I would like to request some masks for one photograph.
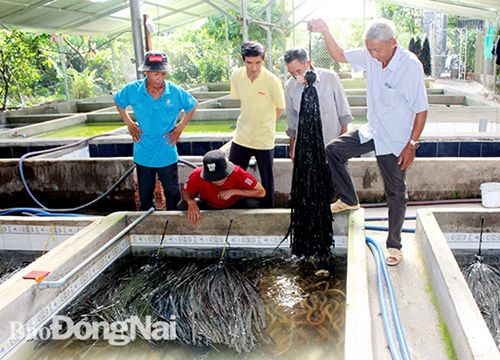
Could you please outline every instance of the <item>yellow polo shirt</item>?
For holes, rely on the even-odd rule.
[[[275,143],[276,109],[285,109],[285,101],[283,87],[279,78],[264,67],[262,67],[258,76],[252,83],[246,73],[246,68],[242,67],[234,71],[231,77],[231,88],[230,97],[233,99],[240,99],[241,103],[241,111],[238,118],[233,140],[236,144],[253,149],[266,150],[274,149]]]

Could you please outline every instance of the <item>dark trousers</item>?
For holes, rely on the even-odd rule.
[[[353,157],[359,156],[374,150],[374,144],[373,139],[361,145],[358,131],[356,130],[347,133],[329,142],[326,147],[326,154],[331,171],[334,189],[335,194],[345,203],[351,205],[358,204],[359,200],[356,193],[348,165],[348,160]],[[406,172],[401,170],[398,164],[398,157],[392,154],[376,156],[377,162],[383,178],[386,198],[388,207],[389,230],[386,247],[399,249],[402,247],[401,242],[401,231],[403,224],[406,210],[407,196],[407,192],[405,180]]]
[[[164,167],[157,168],[147,167],[137,164],[136,165],[140,205],[140,210],[143,211],[147,210],[153,206],[154,191],[156,183],[156,175],[157,173],[163,188],[166,201],[167,210],[175,210],[180,198],[180,194],[178,176],[178,170],[177,163]]]
[[[229,160],[245,170],[247,170],[251,156],[255,156],[261,180],[261,183],[266,192],[265,197],[261,199],[260,206],[264,208],[274,208],[274,182],[273,169],[274,149],[266,150],[253,149],[239,145],[233,142],[230,149]]]

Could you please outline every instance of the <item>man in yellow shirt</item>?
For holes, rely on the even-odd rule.
[[[274,188],[273,165],[275,141],[275,133],[276,121],[284,110],[285,104],[283,85],[278,77],[262,66],[265,55],[265,50],[262,44],[254,41],[243,43],[241,53],[245,66],[234,71],[231,77],[231,98],[241,100],[241,112],[238,118],[236,128],[230,150],[229,160],[245,170],[248,168],[250,157],[255,156],[261,179],[261,183],[266,191],[266,195],[261,202],[261,207],[269,208],[274,207]]]

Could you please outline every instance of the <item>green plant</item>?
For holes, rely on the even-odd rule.
[[[389,19],[393,22],[396,28],[396,38],[400,44],[408,44],[411,38],[415,35],[423,32],[422,19],[423,10],[403,6],[391,3],[387,1],[376,1],[377,15],[384,18]]]
[[[87,98],[93,96],[95,88],[96,77],[95,76],[97,69],[91,70],[87,68],[79,72],[74,69],[69,69],[68,73],[70,77],[70,85],[73,97],[77,99]]]

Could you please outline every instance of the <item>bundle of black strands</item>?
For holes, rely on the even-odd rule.
[[[133,257],[127,257],[121,260],[122,264],[115,271],[121,275],[117,278],[115,273],[103,273],[99,281],[85,289],[81,295],[82,300],[73,303],[65,310],[65,315],[70,317],[75,323],[82,320],[88,322],[101,322],[112,323],[120,321],[126,322],[134,315],[145,325],[147,317],[151,317],[151,323],[158,320],[151,300],[157,287],[162,284],[164,278],[174,278],[176,274],[174,266],[169,262],[150,261],[143,265],[139,259],[137,263]],[[144,337],[142,332],[138,330],[137,335],[153,344],[156,341]]]
[[[175,331],[176,339],[184,343],[199,346],[209,346],[224,345],[238,352],[250,352],[259,344],[265,343],[265,316],[264,305],[253,284],[239,270],[227,263],[225,257],[232,219],[226,237],[226,243],[219,261],[215,263],[207,259],[197,259],[196,262],[169,258],[163,258],[159,256],[165,235],[168,222],[167,220],[158,251],[146,261],[132,257],[121,259],[117,271],[103,273],[100,280],[89,286],[81,296],[82,300],[71,304],[64,313],[76,322],[81,320],[112,323],[118,321],[126,321],[135,315],[145,324],[148,316],[153,323],[160,319],[168,322],[175,321]],[[136,333],[149,342],[157,342],[144,337],[142,332]]]
[[[323,138],[319,102],[317,92],[313,84],[316,79],[316,73],[309,71],[305,75],[307,83],[302,94],[295,150],[291,196],[291,222],[289,232],[291,236],[291,251],[295,256],[318,257],[327,257],[331,255],[330,247],[333,243],[332,216],[330,206],[331,183],[329,170],[327,166]]]
[[[184,343],[200,346],[215,346],[219,344],[228,346],[238,352],[250,352],[259,344],[264,342],[265,317],[264,306],[253,284],[233,266],[226,264],[224,257],[226,246],[219,262],[210,264],[206,266],[188,266],[177,273],[175,277],[168,279],[158,288],[153,298],[153,306],[158,317],[167,319],[174,315],[177,323],[176,330],[177,338]],[[226,238],[226,245],[228,245],[227,239],[231,225],[231,221]]]
[[[478,253],[475,255],[475,259],[464,271],[464,276],[476,302],[491,333],[495,340],[497,347],[500,347],[500,272],[496,269],[483,262],[483,257],[481,253],[482,238],[484,221],[484,217],[481,217],[481,226]]]
[[[151,300],[155,290],[165,279],[175,278],[176,274],[175,264],[168,261],[163,261],[159,256],[168,225],[167,218],[158,251],[143,264],[143,259],[131,257],[120,260],[121,265],[117,270],[119,277],[115,278],[112,272],[102,274],[101,281],[97,282],[84,290],[83,300],[70,305],[66,311],[66,315],[72,318],[76,322],[84,320],[90,323],[94,321],[98,322],[103,321],[107,323],[128,321],[133,315],[146,325],[147,317],[151,317],[151,322],[158,321]],[[144,333],[140,331],[136,334],[149,342],[155,342],[149,337],[144,337]]]
[[[28,259],[27,256],[17,256],[17,253],[12,255],[6,256],[4,257],[0,255],[0,284],[1,284],[13,275],[13,274],[22,269],[26,266],[29,265],[32,260],[35,260],[35,258],[31,259],[32,258]]]

